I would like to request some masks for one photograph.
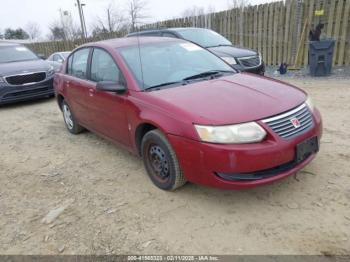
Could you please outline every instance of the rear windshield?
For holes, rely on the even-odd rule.
[[[196,28],[198,29],[190,29],[178,30],[177,33],[179,34],[185,39],[200,45],[207,48],[208,47],[214,47],[219,46],[232,45],[232,43],[224,37],[221,35],[211,30],[205,29],[200,29]]]
[[[0,46],[0,63],[16,62],[33,60],[37,60],[40,58],[27,48],[23,46]]]

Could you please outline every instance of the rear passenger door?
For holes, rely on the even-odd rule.
[[[89,109],[89,100],[90,94],[89,89],[94,85],[88,79],[88,69],[89,67],[88,62],[91,50],[91,48],[81,48],[74,52],[69,58],[67,64],[67,71],[66,78],[63,83],[66,95],[66,98],[70,106],[75,117],[78,119],[79,123],[85,126],[89,126],[91,122],[90,114]]]

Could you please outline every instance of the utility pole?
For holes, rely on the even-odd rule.
[[[86,27],[85,18],[83,7],[87,5],[85,4],[81,4],[82,17],[83,21],[84,28],[85,32],[85,36],[87,39],[87,31]]]
[[[78,9],[79,13],[80,20],[82,33],[82,38],[85,39],[86,33],[85,34],[84,22],[82,10],[82,6],[81,5],[80,0],[76,0],[77,2]]]
[[[111,17],[110,13],[110,9],[108,7],[107,11],[107,15],[108,21],[109,32],[112,32]]]

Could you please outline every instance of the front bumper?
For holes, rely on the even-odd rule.
[[[250,68],[246,68],[239,64],[233,65],[232,66],[233,68],[242,72],[247,72],[256,74],[260,75],[264,75],[265,73],[265,66],[264,61],[262,64],[256,67]]]
[[[5,104],[35,99],[49,96],[54,95],[53,82],[53,77],[51,77],[41,82],[29,85],[9,85],[5,83],[0,84],[0,104]]]
[[[267,126],[262,123],[260,123],[269,133],[268,137],[261,143],[238,145],[228,145],[212,144],[196,141],[173,135],[168,135],[170,141],[176,153],[183,171],[188,181],[209,186],[226,189],[244,189],[270,183],[296,173],[313,160],[316,154],[311,155],[303,161],[297,164],[292,164],[296,156],[296,145],[309,138],[317,136],[319,142],[322,135],[322,123],[320,114],[316,109],[313,115],[314,123],[313,127],[307,131],[291,139],[283,139],[276,134]],[[229,174],[253,174],[263,173],[267,170],[274,170],[273,174],[253,179],[230,179]]]

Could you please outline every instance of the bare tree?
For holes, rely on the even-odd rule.
[[[28,33],[31,40],[33,40],[38,39],[41,35],[41,31],[40,27],[37,23],[33,22],[29,22],[26,26],[25,29],[27,33]]]
[[[131,31],[135,31],[137,25],[141,24],[144,19],[148,17],[145,15],[145,11],[147,4],[146,0],[129,0],[128,15],[129,15],[130,23],[130,27]]]
[[[60,40],[68,40],[68,39],[64,30],[64,29],[58,21],[54,21],[49,27],[50,33],[48,35],[49,40],[55,41]]]
[[[190,7],[186,9],[181,13],[181,17],[192,17],[202,15],[206,14],[205,13],[205,9],[203,7],[193,6],[191,7]]]
[[[211,5],[209,5],[206,9],[203,7],[193,6],[186,9],[181,13],[181,17],[193,17],[203,15],[210,13],[214,13],[215,11],[215,7]]]
[[[228,3],[228,7],[229,9],[238,8],[243,8],[250,5],[250,0],[229,0]]]
[[[60,18],[59,20],[55,20],[49,27],[50,30],[49,39],[54,40],[72,40],[80,38],[82,34],[81,31],[80,27],[76,24],[74,23],[70,12],[66,11],[61,11],[60,9]]]
[[[211,5],[210,4],[207,8],[206,14],[207,13],[208,14],[217,12],[216,11],[215,6]]]
[[[82,35],[82,31],[80,26],[75,23],[74,23],[71,12],[67,11],[64,11],[60,10],[60,20],[59,22],[64,31],[65,35],[67,39],[72,40],[80,38]]]
[[[97,17],[96,22],[93,26],[93,31],[110,32],[116,32],[120,31],[125,28],[127,24],[126,19],[120,10],[119,10],[111,3],[106,7],[105,12],[105,17]]]

